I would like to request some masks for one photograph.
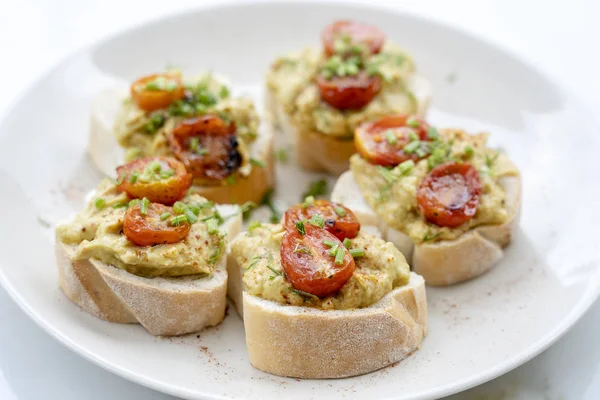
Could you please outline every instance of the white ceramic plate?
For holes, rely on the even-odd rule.
[[[598,295],[600,284],[597,232],[600,171],[592,162],[600,145],[598,130],[566,92],[520,60],[456,30],[387,10],[329,4],[262,3],[253,5],[225,6],[169,18],[130,31],[74,54],[32,86],[16,103],[0,127],[0,176],[2,220],[0,227],[0,281],[17,302],[41,326],[67,346],[101,366],[133,381],[182,397],[219,399],[223,398],[302,399],[338,397],[365,398],[424,399],[445,395],[479,384],[523,363],[551,344],[579,318]],[[270,61],[279,53],[318,41],[319,30],[331,20],[344,17],[373,22],[385,30],[391,39],[411,51],[422,74],[431,80],[435,94],[430,119],[434,124],[492,131],[492,144],[503,147],[523,170],[524,198],[520,230],[500,265],[479,279],[447,289],[429,289],[430,331],[420,350],[398,365],[360,377],[340,380],[302,381],[271,376],[253,369],[248,362],[241,321],[232,311],[222,325],[196,335],[169,339],[151,337],[139,326],[114,325],[99,320],[81,311],[58,291],[52,244],[52,225],[81,207],[84,195],[100,179],[86,152],[90,100],[98,91],[120,79],[130,80],[175,62],[189,72],[212,69],[229,76],[240,91],[248,90],[260,97],[261,80]],[[291,182],[279,193],[288,204],[297,201],[305,185],[289,178],[298,172],[286,165],[279,170],[279,182]]]

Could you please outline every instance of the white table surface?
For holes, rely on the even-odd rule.
[[[387,1],[388,6],[457,26],[481,36],[525,58],[574,91],[589,109],[599,106],[600,80],[600,57],[598,53],[600,2],[593,0],[546,1],[502,0],[477,0]],[[0,74],[3,78],[0,93],[0,115],[5,113],[11,101],[37,77],[72,51],[105,35],[162,15],[201,6],[210,1],[178,0],[163,1],[157,0],[1,0],[0,5]],[[129,382],[99,368],[62,346],[31,321],[0,287],[0,400],[56,399],[117,399],[140,400],[173,398]],[[519,368],[491,382],[452,397],[447,400],[483,399],[572,400],[600,400],[600,302],[596,302],[589,312],[553,347]]]

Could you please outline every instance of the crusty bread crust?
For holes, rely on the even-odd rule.
[[[219,204],[241,204],[250,201],[260,204],[265,194],[275,184],[275,164],[273,154],[273,132],[270,125],[263,122],[260,126],[258,137],[250,150],[253,158],[264,161],[266,167],[252,166],[250,173],[246,176],[236,175],[233,183],[213,186],[206,186],[194,184],[194,192],[206,198]],[[114,118],[117,114],[122,98],[127,95],[121,90],[114,88],[99,93],[93,103],[91,116],[88,151],[94,163],[100,171],[108,176],[115,176],[116,167],[125,163],[125,152],[119,145],[113,133]]]
[[[375,220],[385,240],[392,242],[404,255],[409,262],[413,271],[423,276],[427,284],[433,286],[447,286],[474,278],[490,270],[504,255],[504,248],[510,244],[511,238],[518,224],[521,196],[521,176],[508,176],[503,178],[500,183],[505,191],[507,200],[508,219],[504,224],[483,226],[470,230],[454,240],[446,240],[415,245],[407,235],[385,224],[367,204],[354,180],[350,170],[341,176],[335,186],[331,197],[333,201],[348,204],[347,198],[361,211],[355,213],[361,224],[372,225]]]
[[[249,358],[253,366],[266,372],[281,376],[313,379],[340,378],[363,374],[382,368],[405,358],[418,349],[426,333],[427,323],[427,310],[425,288],[423,278],[413,273],[408,284],[392,291],[375,304],[367,308],[351,310],[323,310],[306,307],[283,305],[243,293],[244,321]]]
[[[295,150],[297,164],[306,171],[323,172],[336,175],[340,175],[349,168],[349,159],[356,151],[353,137],[345,138],[337,138],[314,131],[304,131],[297,128],[288,115],[281,104],[277,101],[273,92],[266,87],[265,92],[265,112],[267,119],[273,127],[278,129],[292,143]],[[417,94],[418,108],[417,115],[424,115],[428,107],[431,89],[429,83],[421,77],[415,77],[414,89]]]

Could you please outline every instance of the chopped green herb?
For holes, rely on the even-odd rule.
[[[267,264],[266,267],[272,271],[274,273],[279,276],[283,275],[280,273],[282,272],[280,272],[276,270],[269,264]]]
[[[262,226],[262,224],[260,221],[256,220],[253,221],[252,220],[248,226],[248,231],[251,233],[256,229]]]
[[[128,208],[134,207],[134,206],[139,204],[140,202],[140,200],[138,199],[132,199],[128,204]]]
[[[336,246],[337,244],[337,242],[325,239],[324,241],[323,239],[323,243],[327,246],[331,248],[332,247]]]
[[[349,248],[351,244],[351,242],[349,238],[345,238],[343,242],[343,245],[347,248]]]
[[[219,93],[219,97],[222,99],[224,99],[228,98],[230,93],[228,87],[226,86],[221,86]]]
[[[218,220],[215,218],[213,217],[209,219],[206,222],[209,234],[215,234],[219,232],[218,224]]]
[[[404,175],[410,171],[415,165],[414,161],[412,160],[406,160],[394,168],[402,175]]]
[[[302,219],[301,221],[297,221],[295,224],[297,230],[300,235],[303,236],[306,234],[304,222]]]
[[[165,212],[160,215],[160,219],[163,221],[169,218],[170,216],[171,218],[171,214],[169,212]]]
[[[301,206],[302,206],[303,209],[305,209],[309,206],[313,205],[314,203],[314,196],[307,196]]]
[[[466,146],[464,150],[464,153],[467,158],[471,158],[472,157],[474,153],[474,149],[470,146]]]
[[[301,199],[304,199],[309,196],[317,197],[323,195],[327,194],[327,181],[324,179],[321,179],[311,182],[308,188],[302,195]]]
[[[411,116],[407,119],[406,124],[409,126],[414,128],[418,128],[420,126],[420,122],[415,116]]]
[[[300,243],[297,243],[293,251],[295,253],[302,253],[307,254],[312,256],[312,252],[311,251],[308,247],[300,245]]]
[[[119,202],[117,203],[116,203],[111,207],[114,209],[122,208],[127,207],[127,203]]]
[[[431,241],[435,239],[441,235],[442,233],[443,232],[439,232],[436,234],[432,235],[430,231],[428,231],[424,237],[423,240],[424,242]]]
[[[488,153],[487,155],[486,153],[485,158],[486,165],[488,168],[492,168],[493,164],[496,160],[498,157],[500,153],[498,152],[496,152],[491,158]]]
[[[377,169],[378,171],[388,183],[392,183],[395,182],[396,178],[392,173],[390,169],[386,168],[387,167],[378,166]]]
[[[349,249],[349,251],[352,257],[355,258],[361,257],[364,256],[365,252],[363,248],[352,248],[354,249]]]
[[[265,167],[265,163],[261,160],[259,160],[254,158],[250,158],[250,163],[253,165],[263,168]]]
[[[172,217],[169,221],[170,225],[174,226],[178,226],[183,223],[187,221],[187,217],[184,215],[178,215],[174,217]]]
[[[312,299],[313,300],[317,300],[319,299],[318,296],[296,289],[292,288],[291,291],[303,297]]]
[[[346,211],[343,207],[339,206],[335,206],[334,209],[335,213],[339,216],[342,217],[346,216]]]
[[[149,204],[150,206],[150,200],[145,197],[141,200],[140,205],[140,214],[143,215],[147,215]]]
[[[428,137],[432,139],[438,139],[439,137],[439,133],[438,129],[432,126],[430,126],[427,133],[428,133]]]
[[[137,181],[139,176],[139,172],[138,171],[134,171],[131,175],[130,173],[129,179],[130,183],[135,184]]]
[[[285,149],[279,149],[276,153],[276,157],[278,161],[282,163],[286,163],[288,160],[288,151]]]
[[[417,134],[414,130],[410,129],[409,134],[408,132],[408,137],[410,141],[412,141],[419,140],[419,136]]]
[[[255,267],[257,264],[261,259],[261,257],[259,256],[255,256],[251,259],[250,260],[250,264],[245,270],[246,272]]]
[[[151,171],[156,172],[160,172],[162,167],[161,168],[161,164],[157,161],[152,161],[152,162],[148,164],[146,168]]]
[[[407,144],[403,149],[404,152],[408,154],[412,154],[413,153],[420,147],[421,143],[420,141],[416,140]]]
[[[336,257],[338,252],[339,244],[335,243],[330,249],[328,254],[331,256]]]
[[[344,262],[345,254],[346,249],[342,247],[338,247],[335,257],[335,264],[341,265]]]
[[[227,177],[226,182],[229,185],[233,185],[235,182],[235,176],[233,175],[231,175]]]
[[[386,130],[385,133],[386,139],[389,144],[393,145],[397,143],[398,141],[398,139],[395,132],[392,130]]]
[[[198,218],[190,208],[186,208],[184,212],[184,214],[190,224],[194,224],[194,223],[198,222]]]
[[[123,182],[126,176],[126,174],[122,174],[124,175],[119,175],[116,181],[116,184],[119,185]]]
[[[211,255],[209,259],[209,263],[211,264],[215,264],[218,260],[220,258],[222,251],[223,253],[225,243],[224,236],[220,236],[219,238],[219,242],[216,250]]]
[[[172,207],[175,214],[184,214],[186,210],[188,207],[186,204],[180,201],[178,201],[174,203]]]
[[[96,198],[94,202],[96,209],[101,210],[105,205],[105,199],[101,198]]]
[[[174,175],[174,171],[172,170],[164,170],[166,171],[161,171],[159,176],[160,176],[161,179],[168,179]]]
[[[191,149],[194,153],[195,152],[198,150],[199,144],[199,138],[197,137],[192,137],[190,140],[190,151]]]
[[[323,228],[325,222],[324,217],[317,213],[315,215],[314,213],[309,221],[309,222],[311,225],[316,226],[320,228]]]

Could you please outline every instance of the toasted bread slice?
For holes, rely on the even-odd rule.
[[[314,131],[303,131],[297,128],[284,110],[282,105],[278,103],[272,92],[267,89],[265,95],[265,106],[267,118],[273,126],[282,132],[290,141],[294,145],[297,163],[304,169],[309,171],[322,172],[338,175],[349,169],[348,159],[356,152],[353,138],[336,138]],[[418,105],[417,115],[423,116],[427,110],[431,96],[431,85],[427,80],[419,76],[413,76],[408,83],[409,88],[415,95]]]
[[[508,176],[501,179],[500,183],[506,194],[506,203],[509,217],[503,224],[482,226],[477,227],[466,232],[456,239],[422,243],[415,245],[407,235],[396,229],[390,227],[381,220],[367,203],[354,179],[351,170],[341,175],[334,187],[331,197],[332,201],[343,203],[353,209],[361,224],[368,225],[376,225],[381,232],[383,238],[393,243],[404,255],[411,266],[413,271],[423,276],[428,285],[437,286],[445,286],[450,285],[474,278],[488,271],[502,258],[504,253],[503,249],[510,243],[512,235],[518,224],[521,195],[521,181],[520,176]]]
[[[350,310],[322,310],[313,308],[284,305],[243,293],[244,322],[249,358],[253,366],[266,372],[281,376],[315,379],[348,377],[368,373],[404,359],[419,348],[427,330],[427,310],[425,288],[423,278],[411,272],[409,283],[392,291],[370,307]]]
[[[139,323],[153,335],[162,336],[180,335],[198,331],[221,322],[225,315],[227,282],[226,257],[222,256],[212,275],[208,277],[148,278],[138,276],[95,259],[83,260],[73,260],[75,246],[68,245],[56,240],[55,249],[59,274],[59,283],[62,290],[73,302],[92,315],[110,322],[121,323]],[[241,230],[241,216],[237,215],[227,220],[224,227],[227,242]],[[219,207],[221,213],[227,215],[232,207]]]
[[[273,140],[271,125],[262,121],[260,127],[257,138],[253,143],[250,149],[250,156],[255,159],[264,161],[264,167],[254,165],[247,176],[236,175],[234,182],[213,186],[207,186],[194,184],[194,191],[205,198],[220,204],[242,204],[248,201],[252,201],[259,204],[267,191],[274,185],[275,179],[274,173]],[[92,105],[89,139],[89,153],[93,161],[99,170],[108,176],[114,176],[116,167],[125,163],[125,151],[118,143],[113,131],[116,118],[123,100],[127,95],[127,87],[112,87],[104,90],[97,95]]]

